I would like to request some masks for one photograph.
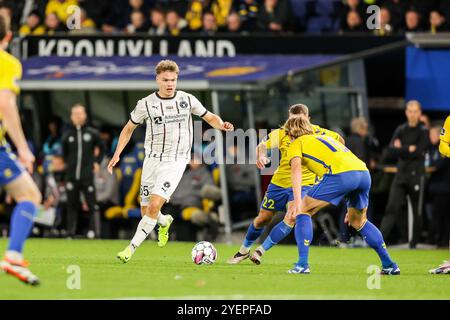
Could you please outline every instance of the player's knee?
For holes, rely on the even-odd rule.
[[[272,218],[273,217],[266,214],[260,214],[255,218],[253,223],[256,228],[261,228],[265,226],[271,222]]]
[[[349,221],[351,226],[357,230],[358,230],[363,227],[364,223],[368,220],[367,219],[365,215],[355,214],[350,214],[349,217]]]
[[[289,216],[286,215],[284,219],[284,221],[287,225],[291,226],[295,225],[296,219],[295,221],[295,217]]]
[[[146,214],[153,216],[157,215],[160,210],[160,205],[158,203],[152,202],[147,206]]]

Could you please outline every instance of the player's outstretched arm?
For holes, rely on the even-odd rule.
[[[15,146],[17,150],[20,162],[26,167],[29,172],[32,172],[35,158],[28,146],[23,130],[21,123],[19,114],[16,103],[16,95],[12,91],[8,90],[0,90],[0,112],[3,116],[2,120],[8,134]]]
[[[203,117],[204,120],[214,128],[217,129],[225,131],[232,131],[234,130],[234,126],[230,123],[225,121],[225,122],[217,115],[213,113],[209,112],[207,112]]]
[[[120,134],[117,146],[113,156],[109,163],[107,168],[109,173],[112,174],[113,167],[120,161],[120,156],[122,152],[128,143],[134,131],[138,125],[134,124],[133,122],[129,120],[122,130]]]

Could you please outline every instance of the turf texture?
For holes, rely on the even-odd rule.
[[[247,259],[238,265],[227,265],[226,260],[234,254],[239,247],[222,244],[215,244],[218,251],[218,259],[214,265],[195,265],[191,260],[191,250],[194,244],[185,242],[169,242],[165,248],[159,248],[155,241],[146,241],[126,265],[116,259],[116,254],[129,242],[116,240],[82,240],[30,239],[25,246],[25,256],[30,262],[30,269],[42,279],[40,287],[31,287],[4,273],[0,273],[0,299],[216,299],[389,299],[450,299],[450,275],[430,275],[427,271],[450,257],[448,250],[407,250],[393,249],[389,252],[401,269],[401,276],[383,276],[379,279],[366,273],[369,266],[379,266],[378,256],[370,249],[362,248],[345,249],[312,246],[310,252],[311,275],[291,275],[286,272],[297,259],[297,250],[295,246],[282,245],[275,247],[263,257],[263,263],[257,266]],[[0,250],[5,250],[7,243],[6,239],[0,239]]]

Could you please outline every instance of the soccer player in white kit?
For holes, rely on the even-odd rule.
[[[143,166],[140,191],[141,201],[141,212],[142,218],[138,225],[136,232],[129,245],[116,256],[122,261],[128,262],[136,249],[143,242],[158,223],[160,227],[158,233],[158,244],[161,248],[168,242],[168,229],[173,220],[171,215],[163,215],[160,211],[165,202],[169,201],[181,178],[190,159],[193,140],[192,114],[199,116],[214,128],[226,131],[234,130],[233,124],[225,122],[217,115],[208,111],[197,98],[190,94],[176,89],[179,70],[178,65],[172,60],[162,60],[156,67],[156,80],[159,90],[138,101],[137,105],[130,115],[130,119],[121,131],[115,152],[108,166],[108,170],[112,174],[113,167],[119,162],[121,153],[129,141],[135,128],[146,121],[145,151],[146,155]]]

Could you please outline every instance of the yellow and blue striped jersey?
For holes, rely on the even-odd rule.
[[[450,157],[450,116],[448,116],[441,131],[440,136],[440,141],[439,150],[441,154],[447,157]]]
[[[267,149],[271,149],[278,148],[281,154],[281,157],[279,165],[274,174],[271,180],[271,183],[284,188],[292,187],[290,163],[287,157],[288,148],[291,143],[291,139],[282,128],[272,131],[267,137],[267,139],[264,143]],[[315,184],[316,180],[316,175],[306,167],[302,167],[302,186],[310,186]],[[334,139],[339,140],[340,137],[338,133],[320,127],[316,125],[312,125],[314,132],[314,134],[322,136],[328,136]]]
[[[20,91],[17,81],[21,79],[22,73],[22,66],[20,62],[14,57],[5,51],[0,50],[0,91],[5,90],[9,90],[13,92],[18,95]],[[6,141],[5,137],[6,131],[2,123],[2,115],[0,112],[0,145],[5,145]]]
[[[354,155],[351,151],[338,141],[327,136],[305,135],[298,138],[290,144],[288,151],[287,160],[290,164],[291,160],[296,157],[301,157],[302,161],[302,166],[307,168],[319,177],[321,177],[325,174],[337,174],[350,171],[366,171],[368,170],[364,162]]]

